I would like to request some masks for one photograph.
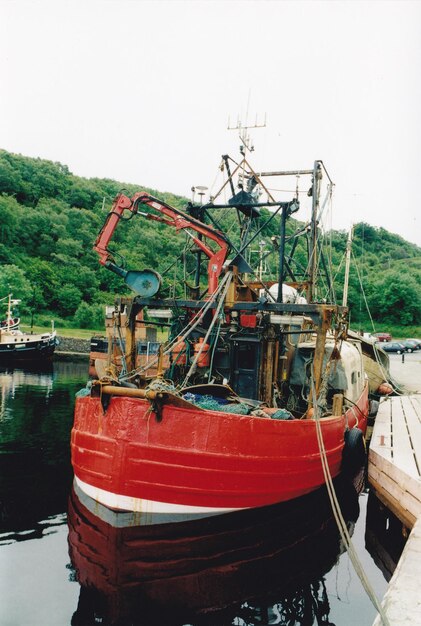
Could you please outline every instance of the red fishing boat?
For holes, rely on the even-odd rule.
[[[318,240],[318,215],[324,181],[328,195],[333,185],[323,163],[317,160],[310,170],[297,170],[294,175],[309,176],[312,207],[312,223],[304,229],[311,241],[309,263],[301,272],[294,268],[293,257],[302,226],[286,237],[287,220],[300,206],[298,191],[290,201],[277,201],[263,182],[265,176],[286,176],[292,172],[256,172],[247,161],[247,141],[243,141],[243,159],[237,164],[224,155],[223,163],[227,178],[221,189],[232,189],[229,203],[217,204],[218,193],[205,205],[191,202],[182,210],[140,191],[131,198],[118,194],[94,245],[102,265],[122,277],[137,296],[117,299],[114,314],[114,331],[121,349],[118,359],[108,350],[108,361],[96,362],[99,377],[77,395],[71,440],[72,460],[76,483],[84,493],[110,509],[136,511],[144,524],[177,521],[274,504],[314,491],[324,483],[328,473],[333,477],[364,462],[364,441],[369,405],[360,341],[347,337],[347,309],[336,305],[330,291],[323,299],[317,291],[317,275],[323,259]],[[128,271],[118,265],[108,246],[117,225],[127,217],[155,221],[187,234],[188,247],[181,256],[186,264],[189,251],[195,259],[189,266],[194,276],[194,287],[175,285],[171,298],[161,295],[166,287],[156,270]],[[168,340],[141,366],[136,354],[136,327],[162,318],[161,311],[168,317]],[[270,248],[276,258],[276,279],[266,277],[263,234],[270,236]],[[238,237],[222,227],[233,213],[239,225]],[[260,238],[257,262],[253,270],[253,243]],[[267,193],[267,200],[260,203],[258,191]],[[233,181],[239,176],[238,193]]]

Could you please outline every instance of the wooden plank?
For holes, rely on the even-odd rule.
[[[370,449],[369,454],[368,473],[369,479],[372,470],[376,469],[383,473],[399,486],[404,491],[411,493],[415,499],[421,502],[421,481],[408,475],[398,467],[391,461],[379,455],[374,451]]]
[[[401,399],[402,405],[404,410],[407,415],[407,418],[421,423],[421,395],[411,394],[413,395],[402,396]]]
[[[392,457],[395,464],[409,475],[418,479],[419,475],[411,442],[409,435],[407,423],[403,405],[403,397],[393,397],[391,406],[392,426]]]
[[[390,459],[392,457],[391,448],[392,444],[391,435],[391,406],[390,397],[380,403],[379,410],[376,417],[370,444],[370,449],[376,450],[380,454],[386,458]]]
[[[389,423],[391,418],[391,412],[392,398],[388,397],[380,402],[379,409],[376,418],[376,423]]]
[[[380,433],[373,433],[370,443],[369,449],[375,451],[379,455],[389,460],[393,459],[392,458],[392,453],[391,436],[387,437]]]
[[[378,455],[388,460],[392,460],[392,449],[391,445],[382,445],[374,446],[370,445],[370,450],[372,450],[376,451]]]
[[[402,523],[407,529],[412,529],[416,522],[417,518],[410,512],[402,508],[400,501],[395,499],[388,491],[386,491],[382,485],[371,478],[370,487],[372,491],[376,496]]]
[[[369,481],[371,486],[382,493],[382,500],[389,498],[390,504],[397,508],[398,512],[397,515],[403,522],[407,517],[408,512],[414,519],[421,515],[421,500],[414,496],[411,492],[407,490],[405,482],[397,482],[383,472],[376,465],[371,465],[369,473]]]
[[[421,471],[421,396],[412,395],[403,398],[403,405],[410,435],[411,442],[417,462],[419,474]]]
[[[383,600],[382,605],[384,611],[390,624],[397,626],[403,625],[414,626],[421,624],[421,595],[419,592],[419,582],[421,578],[421,518],[416,523],[409,537]],[[382,622],[378,614],[372,626],[380,626]]]
[[[375,482],[381,485],[392,497],[401,502],[402,508],[411,512],[416,517],[421,515],[421,500],[409,490],[406,487],[406,483],[398,482],[383,472],[376,466],[372,466],[369,478],[370,483]]]

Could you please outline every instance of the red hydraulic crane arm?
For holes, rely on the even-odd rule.
[[[138,192],[131,199],[121,193],[116,197],[104,224],[94,244],[94,250],[98,252],[101,264],[105,266],[109,265],[111,261],[111,254],[108,250],[108,246],[117,225],[126,210],[134,214],[139,214],[149,219],[163,223],[176,228],[177,231],[188,228],[205,237],[214,241],[220,248],[215,252],[202,240],[198,237],[189,233],[195,243],[209,258],[208,269],[208,293],[213,294],[218,285],[218,280],[228,253],[229,245],[223,234],[212,227],[165,203],[144,192]],[[147,206],[163,215],[157,215],[139,210],[139,206]]]

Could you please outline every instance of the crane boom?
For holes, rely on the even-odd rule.
[[[175,208],[143,191],[134,194],[132,199],[123,194],[117,195],[103,226],[94,244],[94,249],[99,255],[100,264],[110,268],[116,266],[111,262],[112,255],[108,248],[110,241],[119,222],[122,218],[125,211],[130,211],[133,215],[138,214],[148,219],[160,222],[173,227],[178,231],[184,229],[191,229],[205,238],[213,240],[219,247],[218,251],[213,251],[208,244],[197,236],[189,233],[195,243],[209,259],[208,266],[208,294],[214,293],[218,285],[218,279],[220,275],[229,250],[229,244],[223,233],[180,210]],[[139,210],[142,206],[157,211],[159,215],[149,212]]]

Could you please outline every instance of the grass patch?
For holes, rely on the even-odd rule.
[[[68,328],[55,327],[58,336],[75,339],[90,339],[94,335],[105,334],[105,330],[84,329]],[[34,325],[31,329],[30,325],[22,324],[21,323],[20,327],[23,332],[27,332],[42,333],[51,331],[51,327],[45,326],[36,326]]]

